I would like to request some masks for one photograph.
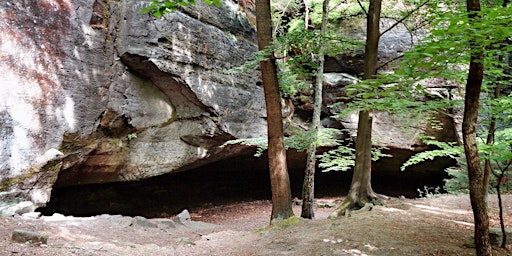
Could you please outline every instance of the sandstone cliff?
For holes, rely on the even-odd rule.
[[[229,139],[266,136],[266,123],[263,93],[257,70],[241,73],[224,72],[249,60],[256,49],[256,34],[251,24],[235,2],[223,1],[222,7],[208,6],[201,3],[157,19],[140,11],[145,5],[144,1],[130,0],[47,0],[43,1],[1,1],[0,6],[0,118],[0,211],[16,204],[27,205],[25,201],[33,202],[32,209],[48,202],[53,187],[141,180],[167,173],[184,171],[245,153],[248,147],[236,145],[223,148],[217,147]],[[397,172],[399,164],[414,152],[417,141],[414,135],[426,130],[425,126],[404,134],[396,120],[380,112],[376,117],[375,133],[381,145],[390,147],[395,158],[392,163],[382,163],[377,169]],[[411,44],[404,29],[396,29],[394,33],[382,39],[382,58],[388,58],[398,51],[404,51]],[[348,63],[340,56],[329,60],[326,69],[330,72],[343,73],[359,72],[358,60]],[[324,97],[327,104],[333,103],[342,92],[335,82],[329,84]],[[335,120],[326,118],[323,123],[335,123],[335,127],[354,129],[353,119]],[[455,140],[454,123],[446,119],[447,134],[441,136],[447,140]],[[440,162],[434,166],[423,168],[442,172],[447,162]],[[325,113],[332,114],[326,104]]]
[[[183,170],[235,154],[242,149],[234,147],[223,149],[215,147],[229,139],[265,135],[266,127],[263,95],[257,72],[249,72],[242,74],[227,74],[223,71],[244,63],[256,51],[254,30],[233,2],[226,1],[220,8],[200,5],[158,19],[139,12],[144,6],[144,1],[82,0],[51,0],[47,1],[1,1],[0,6],[0,59],[1,84],[0,97],[0,114],[2,121],[0,128],[0,202],[32,201],[37,205],[44,205],[49,199],[51,189],[58,175],[61,186],[68,185],[144,179],[164,173]]]

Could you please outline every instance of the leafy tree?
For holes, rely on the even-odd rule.
[[[361,110],[359,113],[359,119],[357,133],[355,156],[355,167],[349,194],[342,204],[331,214],[331,217],[343,216],[347,210],[357,207],[363,207],[368,203],[377,199],[385,197],[376,194],[371,187],[371,154],[372,142],[371,138],[372,126],[372,115],[371,110]],[[382,0],[370,0],[369,10],[367,16],[367,36],[365,49],[364,68],[364,80],[372,79],[377,74],[378,60],[378,46],[380,34],[379,26]]]
[[[470,39],[470,63],[466,85],[465,94],[465,104],[462,128],[465,155],[466,155],[469,179],[469,183],[470,199],[473,210],[475,226],[474,231],[474,235],[477,254],[478,256],[492,255],[489,239],[489,220],[485,198],[487,194],[484,173],[480,164],[480,159],[478,153],[476,128],[479,108],[480,96],[484,72],[484,55],[482,45]],[[478,17],[478,13],[481,9],[479,0],[467,0],[468,22],[470,26]]]
[[[496,61],[496,56],[511,51],[510,43],[504,43],[512,37],[512,31],[506,27],[511,23],[510,9],[498,7],[486,7],[482,9],[478,0],[467,0],[467,11],[455,11],[447,15],[443,15],[437,22],[440,28],[431,31],[432,37],[414,54],[408,56],[417,61],[408,62],[408,68],[402,71],[416,77],[437,76],[457,81],[466,80],[463,125],[463,144],[468,173],[470,197],[475,219],[475,241],[477,249],[477,255],[491,255],[488,234],[489,223],[485,198],[488,190],[489,175],[493,169],[489,160],[507,163],[509,157],[506,150],[495,151],[490,149],[495,142],[496,116],[506,112],[506,109],[496,110],[491,111],[488,133],[486,143],[478,144],[478,116],[482,105],[496,106],[497,98],[496,90],[488,90],[492,101],[487,103],[481,100],[482,87],[485,93],[487,88],[498,88],[503,76],[503,61]],[[444,152],[453,155],[458,154],[461,150],[441,145],[437,151],[425,152],[422,157],[440,155]],[[466,79],[461,76],[466,70],[458,68],[460,72],[454,72],[457,68],[457,64],[465,64],[469,62],[469,68]],[[485,168],[482,168],[481,159],[485,160]]]
[[[308,148],[307,155],[305,175],[302,194],[303,202],[302,206],[301,217],[313,219],[314,217],[313,205],[314,197],[314,180],[316,160],[317,140],[314,140]],[[320,120],[322,108],[322,97],[324,65],[324,48],[321,44],[318,54],[318,67],[316,76],[313,118],[312,123],[312,130],[316,137],[321,124],[320,125]],[[323,13],[320,36],[324,36],[326,34],[327,24],[327,19],[329,12],[329,0],[324,0],[323,7]]]
[[[291,192],[286,160],[286,150],[284,146],[284,139],[282,118],[281,101],[276,65],[274,55],[266,55],[268,59],[261,61],[260,64],[264,89],[267,113],[268,141],[268,154],[272,193],[272,206],[271,221],[282,219],[287,219],[293,216],[291,197]],[[269,46],[272,41],[272,28],[270,4],[270,0],[256,0],[256,16],[257,22],[258,44],[259,49],[262,50]]]

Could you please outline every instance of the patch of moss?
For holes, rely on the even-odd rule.
[[[305,219],[295,216],[293,216],[287,219],[278,219],[272,220],[271,224],[268,226],[260,228],[254,231],[256,233],[261,233],[274,229],[285,229],[303,221]]]
[[[54,172],[59,171],[62,165],[62,161],[61,159],[57,159],[49,162],[44,166],[41,168],[32,167],[27,170],[25,170],[25,173],[21,175],[9,178],[5,178],[0,180],[0,191],[6,191],[14,186],[18,184],[22,184],[31,179],[33,179],[34,175],[37,175],[38,173],[45,172]]]
[[[279,228],[288,228],[302,221],[303,219],[299,217],[295,216],[293,216],[287,219],[280,219],[274,220],[272,221],[271,226],[273,226]]]

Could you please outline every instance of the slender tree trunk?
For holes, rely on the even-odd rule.
[[[477,256],[484,256],[491,255],[491,249],[489,239],[489,221],[485,199],[486,193],[485,175],[480,164],[480,159],[478,153],[476,130],[479,106],[480,94],[482,85],[484,68],[483,63],[483,49],[479,46],[471,42],[471,53],[470,64],[466,86],[465,97],[465,107],[462,127],[463,139],[468,171],[469,180],[470,198],[473,211],[475,226],[474,234]],[[479,0],[467,0],[467,10],[470,23],[476,18],[480,9],[480,4]]]
[[[316,161],[316,156],[318,135],[320,127],[320,122],[322,103],[323,80],[324,66],[324,47],[320,45],[320,49],[318,55],[318,68],[316,76],[314,106],[312,125],[312,129],[315,139],[308,148],[307,153],[307,160],[302,194],[303,200],[301,215],[300,217],[312,219],[314,218],[314,213],[313,209],[314,203],[314,180]],[[329,0],[324,0],[323,5],[323,9],[321,29],[321,35],[324,36],[326,31],[327,23]]]
[[[503,208],[503,204],[501,194],[501,184],[505,176],[508,169],[512,162],[512,159],[502,171],[499,179],[498,186],[497,194],[498,192],[498,198],[500,213],[500,225],[502,232],[502,242],[500,247],[502,248],[506,248],[507,242],[507,237],[506,228],[504,223]],[[509,53],[508,56],[509,67],[504,70],[504,73],[510,75],[511,71],[512,61],[512,53]],[[495,90],[495,98],[499,97],[500,91],[501,89],[499,85]],[[502,7],[507,7],[507,6],[510,1],[508,0],[504,0]],[[503,55],[500,55],[500,56],[503,62],[503,58],[504,59]]]
[[[329,217],[335,217],[344,215],[347,210],[358,207],[363,207],[367,203],[376,199],[385,197],[376,194],[373,190],[371,184],[371,159],[372,137],[372,110],[363,110],[359,112],[359,117],[356,142],[356,156],[353,176],[349,194],[342,204]],[[371,79],[377,74],[378,60],[378,46],[380,35],[379,25],[380,21],[381,6],[382,0],[370,0],[370,4],[367,17],[367,36],[365,48],[364,71],[364,79]]]
[[[478,82],[479,73],[484,73],[477,70],[483,64],[474,62],[479,58],[484,56],[480,54],[480,56],[473,56],[470,67],[468,81],[466,85],[465,110],[462,128],[465,153],[467,161],[469,181],[470,195],[471,203],[473,210],[475,225],[475,242],[477,250],[477,255],[481,256],[486,255],[491,255],[489,240],[489,222],[486,201],[485,202],[486,194],[484,180],[484,172],[481,167],[476,138],[476,125],[479,103],[479,97],[481,86]]]
[[[499,206],[500,226],[500,227],[502,231],[502,239],[500,247],[502,248],[506,248],[507,238],[506,228],[504,223],[503,208],[503,204],[501,190],[501,186],[504,176],[504,172],[502,172],[500,176],[499,174],[497,186],[497,193]]]
[[[489,125],[488,132],[486,140],[486,144],[489,145],[493,145],[494,143],[495,133],[497,122],[496,116],[493,109],[491,111],[490,123]],[[486,197],[487,199],[489,188],[488,189],[489,184],[490,174],[493,173],[493,172],[490,159],[485,159],[484,164],[484,176],[483,181],[484,189],[486,193]],[[501,88],[498,84],[494,89],[494,93],[492,97],[491,101],[498,98],[500,93]]]
[[[272,196],[272,206],[271,221],[279,219],[286,219],[293,216],[290,185],[286,160],[286,151],[284,145],[284,141],[282,117],[281,102],[275,60],[274,56],[267,56],[269,60],[260,62],[266,104],[268,133],[268,154]],[[261,51],[272,43],[272,34],[270,4],[270,0],[256,0],[256,8],[258,47]]]
[[[304,6],[305,7],[304,20],[305,29],[307,30],[309,26],[309,3],[308,1],[310,0],[303,0]]]

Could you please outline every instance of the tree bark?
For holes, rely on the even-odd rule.
[[[274,56],[267,56],[268,60],[260,62],[261,71],[265,97],[267,115],[268,147],[268,156],[272,195],[272,205],[271,222],[280,219],[286,219],[293,216],[291,197],[291,192],[286,159],[286,151],[284,145],[284,141],[282,117],[281,100],[278,81],[276,64]],[[272,43],[272,30],[271,21],[270,0],[256,0],[257,32],[259,50],[263,50]]]
[[[354,171],[350,190],[349,194],[342,204],[332,213],[330,217],[335,217],[344,215],[346,211],[353,208],[362,207],[373,200],[385,197],[376,194],[373,190],[371,184],[371,159],[372,137],[372,110],[363,110],[359,112],[359,117],[356,142],[356,155]],[[378,46],[380,34],[379,26],[382,0],[371,0],[367,16],[367,36],[365,48],[364,69],[364,74],[363,79],[371,79],[377,74],[378,60]]]
[[[480,95],[482,84],[484,67],[483,62],[484,58],[482,46],[476,45],[474,41],[470,41],[471,51],[470,65],[466,85],[464,114],[462,128],[464,147],[467,163],[469,181],[470,199],[473,211],[475,225],[474,234],[477,256],[484,256],[491,255],[491,249],[489,239],[489,221],[486,202],[485,203],[486,191],[485,176],[480,163],[480,159],[478,153],[476,127],[478,115]],[[467,9],[470,25],[477,16],[480,9],[480,4],[479,0],[467,0]]]
[[[303,202],[302,206],[301,217],[305,218],[314,219],[314,213],[313,209],[314,201],[314,179],[316,163],[316,156],[318,136],[320,127],[320,122],[322,102],[323,81],[324,65],[324,47],[320,46],[318,57],[318,67],[316,77],[314,103],[314,107],[312,123],[312,129],[315,139],[311,144],[307,150],[307,160],[302,194]],[[326,32],[328,13],[329,0],[324,0],[323,5],[321,32],[321,36],[324,36]]]

